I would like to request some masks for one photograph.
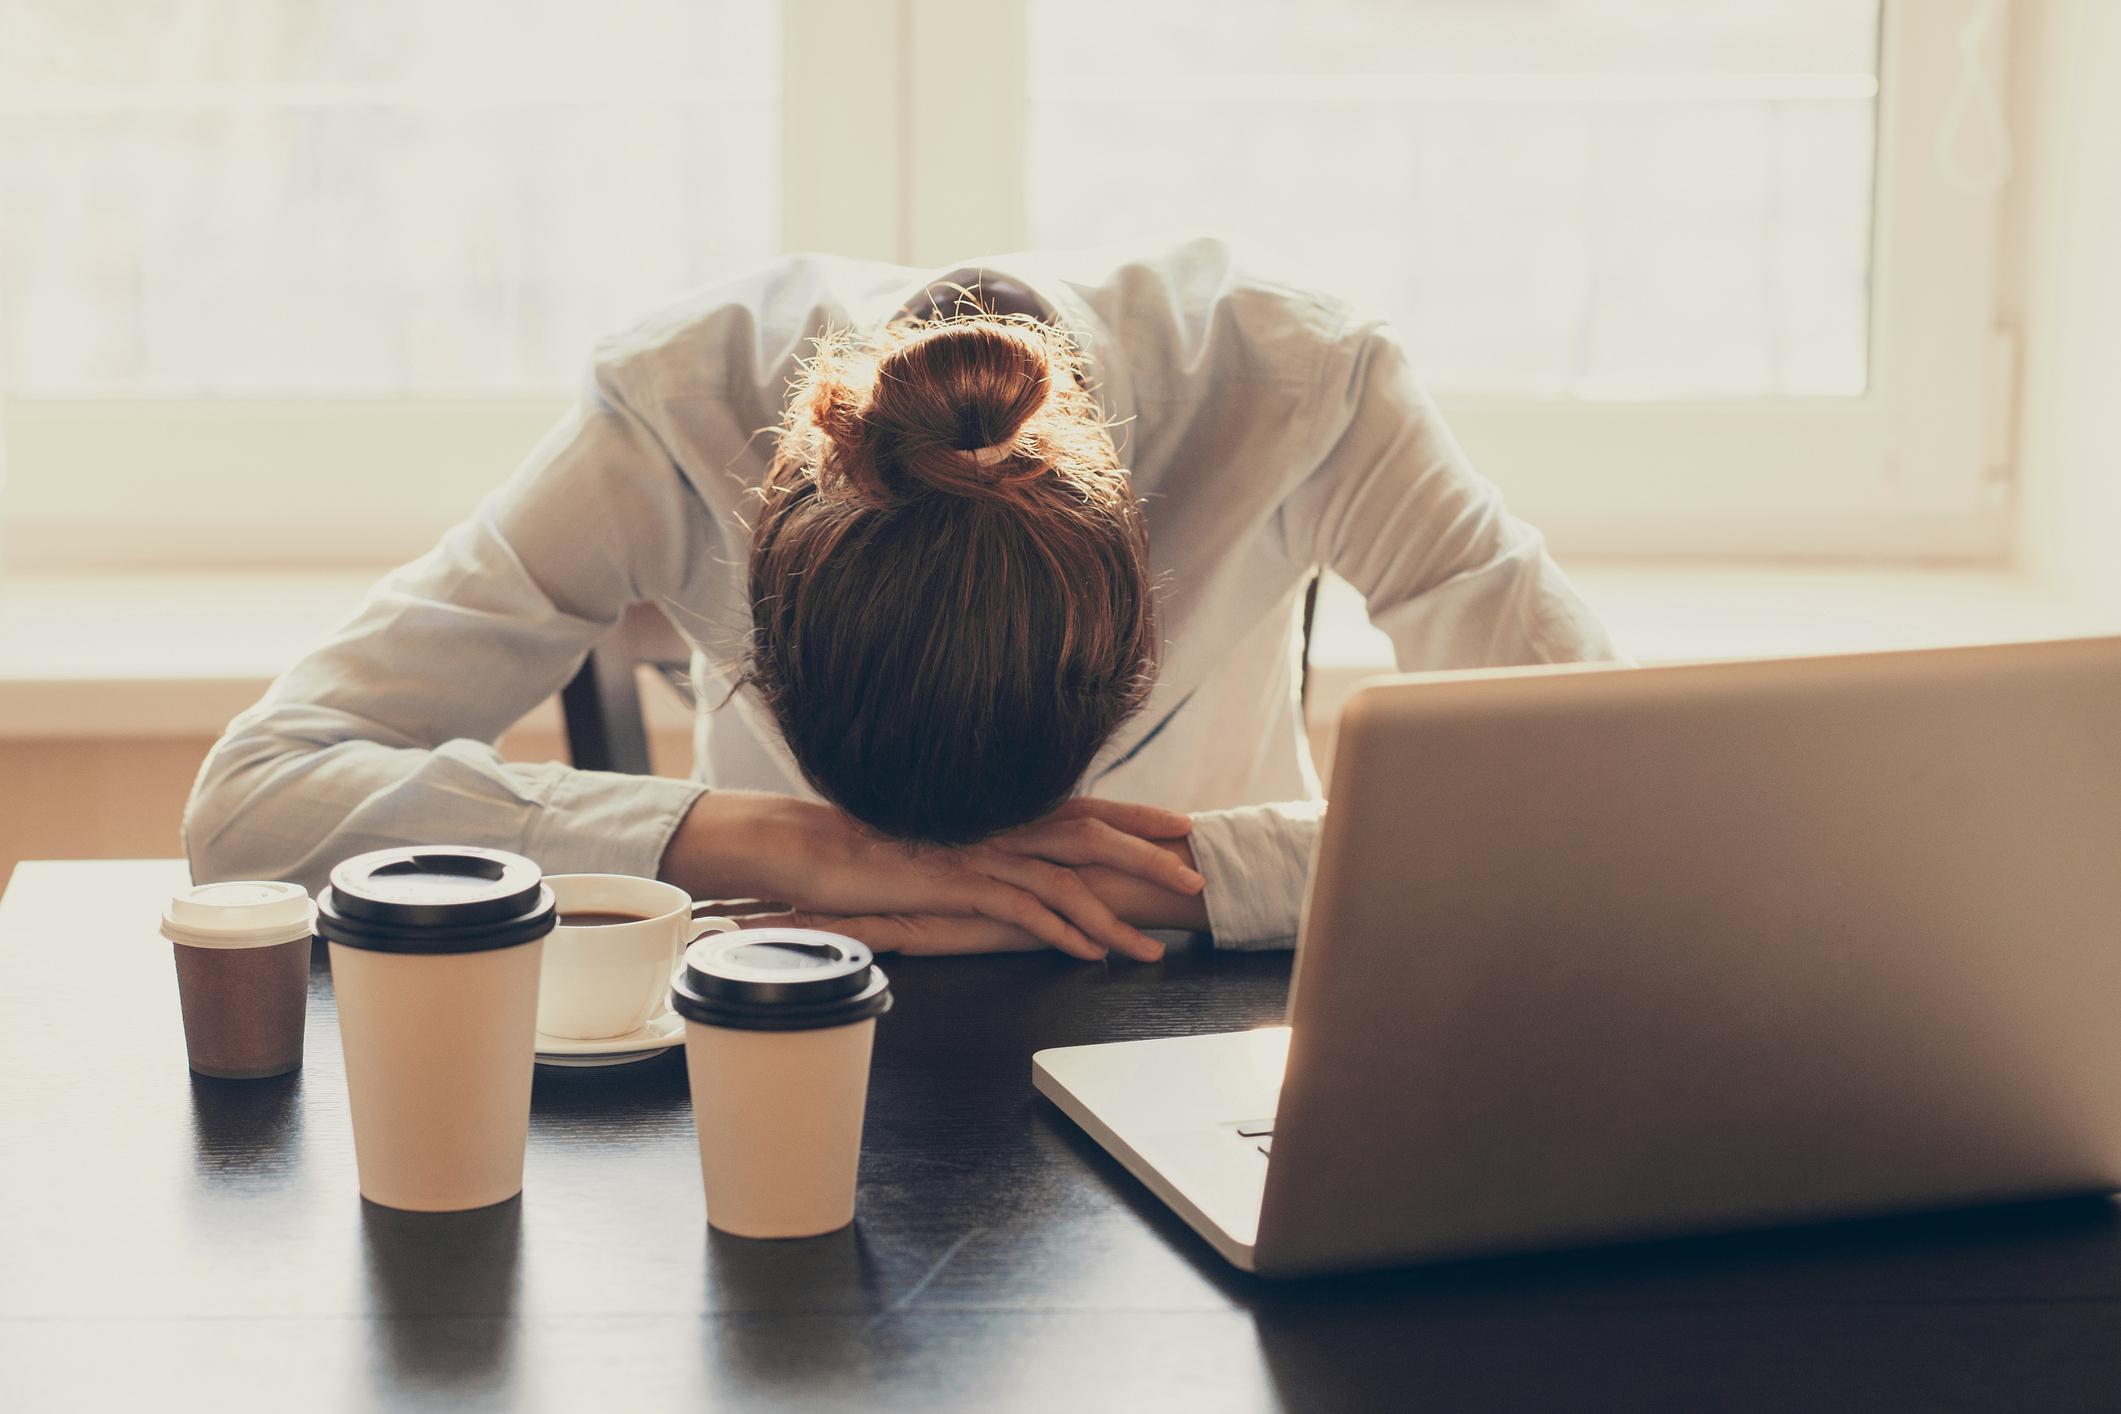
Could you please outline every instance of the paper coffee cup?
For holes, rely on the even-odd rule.
[[[527,1136],[542,945],[554,922],[554,897],[531,860],[500,851],[454,846],[379,850],[339,864],[318,901],[318,930],[330,944],[361,1195],[383,1206],[416,1211],[456,1211],[495,1204],[520,1193]]]
[[[686,1056],[709,1224],[725,1233],[752,1238],[797,1238],[837,1231],[853,1219],[863,1114],[876,1018],[892,1005],[888,980],[864,945],[836,934],[808,929],[766,928],[726,933],[692,943],[672,984],[672,1007],[686,1019]]]
[[[707,931],[736,929],[737,923],[723,918],[695,917],[693,900],[682,888],[652,879],[616,874],[547,875],[557,903],[559,923],[545,940],[536,1027],[541,1036],[578,1040],[617,1038],[638,1030],[667,1007],[671,976],[687,945]],[[568,920],[585,916],[628,916],[637,921],[576,926]]]
[[[308,895],[296,884],[270,881],[233,881],[195,886],[178,892],[164,909],[161,931],[172,943],[190,1069],[207,1076],[236,1079],[264,1078],[294,1071],[302,1065],[311,938],[315,909]]]

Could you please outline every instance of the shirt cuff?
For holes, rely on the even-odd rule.
[[[1293,948],[1298,934],[1307,883],[1323,816],[1323,801],[1299,801],[1194,813],[1190,842],[1198,869],[1206,881],[1203,898],[1215,947],[1238,950]]]
[[[602,771],[568,770],[558,773],[527,833],[525,853],[547,874],[610,873],[655,878],[671,838],[706,786],[694,781]]]

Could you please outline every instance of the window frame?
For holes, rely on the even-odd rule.
[[[1612,401],[1438,394],[1439,407],[1476,467],[1501,487],[1512,510],[1540,527],[1563,554],[1607,558],[1838,558],[2002,560],[2011,549],[2009,350],[1996,331],[2002,192],[1965,189],[1948,178],[1935,154],[1963,78],[1959,37],[1987,0],[1881,0],[1867,387],[1860,395]],[[2006,103],[2008,1],[1993,12],[1984,76]],[[1013,229],[991,228],[979,244],[1011,249],[1025,239],[1021,219]],[[926,90],[930,103],[951,101],[943,88]]]
[[[2000,560],[2010,550],[2009,377],[1998,375],[1995,327],[2001,195],[1953,184],[1933,155],[1962,76],[1958,34],[1984,0],[1882,0],[1869,383],[1863,395],[1628,403],[1464,396],[1439,399],[1476,466],[1566,555],[1628,557],[1844,557]],[[570,402],[565,393],[514,397],[296,398],[10,398],[0,408],[0,566],[29,569],[390,562],[417,554],[515,466]],[[890,0],[870,5],[784,0],[782,125],[785,246],[939,266],[1024,244],[1028,0]],[[2002,88],[2008,27],[1999,23],[1986,62]],[[981,63],[963,62],[972,35]]]

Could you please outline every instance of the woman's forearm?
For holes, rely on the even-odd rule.
[[[1205,931],[1209,928],[1205,891],[1182,895],[1135,876],[1093,865],[1077,870],[1079,877],[1122,919],[1138,928]],[[1189,840],[1159,841],[1159,845],[1177,856],[1190,868],[1197,868]]]
[[[658,878],[683,888],[695,898],[781,898],[796,861],[788,856],[804,846],[789,821],[805,807],[790,797],[750,791],[710,790],[701,794],[670,838],[658,870]]]
[[[1144,959],[1161,950],[1137,928],[1204,928],[1206,921],[1183,832],[1190,824],[1184,815],[1114,802],[1076,801],[1054,816],[1051,846],[1066,864],[983,846],[961,850],[908,847],[866,832],[831,807],[773,794],[711,790],[699,797],[671,837],[658,874],[698,898],[758,898],[782,901],[804,915],[851,917],[956,915],[957,951],[1011,946],[1014,931],[1025,930],[1039,942],[1085,957],[1102,957],[1108,949]],[[984,918],[986,933],[967,926]]]

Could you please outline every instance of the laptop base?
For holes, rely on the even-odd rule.
[[[1227,1260],[1244,1271],[1254,1270],[1261,1204],[1272,1141],[1270,1132],[1287,1055],[1289,1028],[1273,1027],[1241,1032],[1049,1049],[1033,1055],[1034,1085],[1208,1241]]]

